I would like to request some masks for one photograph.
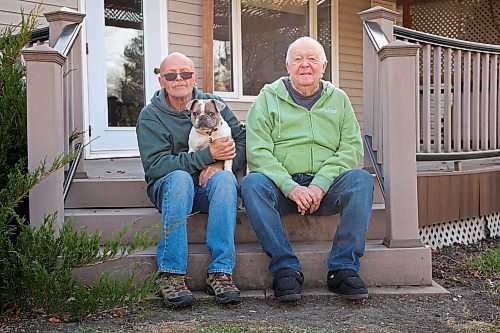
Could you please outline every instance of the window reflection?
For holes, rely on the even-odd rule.
[[[144,61],[142,0],[127,1],[113,0],[105,0],[104,8],[105,14],[105,28],[106,66],[108,109],[108,126],[119,127],[132,127],[136,125],[137,118],[144,105]]]
[[[231,0],[216,0],[214,3],[214,21],[213,60],[214,90],[222,92],[234,92],[232,66],[233,61],[232,56],[232,41],[231,37],[232,31]]]
[[[317,26],[318,36],[318,40],[323,47],[325,51],[326,57],[328,61],[327,67],[323,76],[323,80],[331,81],[331,52],[332,42],[331,17],[331,0],[325,0],[318,4],[317,13],[318,19]]]
[[[331,81],[331,71],[330,67],[331,59],[332,33],[331,0],[214,0],[214,23],[213,60],[214,90],[220,92],[235,92],[237,97],[258,95],[264,84],[273,82],[279,77],[288,75],[285,65],[286,52],[290,44],[299,37],[310,35],[311,26],[316,26],[318,34],[318,40],[324,47],[328,63],[323,79]],[[241,24],[241,31],[232,32],[232,5],[242,9],[237,11]],[[311,2],[317,5],[315,21],[309,23],[309,6]],[[237,49],[233,44],[235,36],[241,37],[241,53],[233,54],[232,50]]]
[[[308,35],[308,0],[282,0],[268,1],[242,0],[242,12],[241,16],[242,34],[242,61],[243,95],[257,95],[264,84],[272,82],[281,76],[287,75],[285,64],[286,52],[289,45],[297,38]]]

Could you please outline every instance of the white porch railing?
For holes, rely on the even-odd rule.
[[[81,24],[85,15],[66,8],[56,11],[44,14],[49,24],[49,44],[41,43],[22,50],[22,54],[26,63],[27,96],[28,166],[29,170],[35,170],[44,159],[49,164],[61,153],[70,151],[70,136],[75,131],[83,131],[83,104],[82,81],[83,70],[82,57]],[[64,217],[64,170],[58,170],[44,180],[30,191],[30,224],[35,225],[41,224],[45,214],[58,213],[57,225],[61,225]],[[80,137],[73,144],[82,142]]]
[[[416,151],[419,159],[431,159],[439,154],[442,159],[467,159],[465,158],[500,156],[500,120],[499,116],[500,102],[499,70],[500,66],[500,46],[461,41],[437,36],[395,26],[394,31],[396,38],[419,44],[419,93],[417,119]]]
[[[385,189],[386,207],[386,245],[393,247],[405,247],[418,244],[415,239],[418,235],[418,208],[416,184],[416,160],[456,160],[500,156],[500,84],[500,47],[448,39],[394,26],[398,13],[379,7],[374,7],[359,14],[363,22],[364,129],[368,151],[373,158],[381,185]],[[372,161],[365,161],[365,165],[370,165]]]

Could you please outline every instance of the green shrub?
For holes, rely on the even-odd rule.
[[[0,316],[17,310],[54,316],[64,320],[80,320],[91,314],[118,306],[129,304],[150,296],[160,286],[155,286],[156,274],[152,274],[145,279],[139,279],[137,275],[139,267],[121,274],[103,273],[89,286],[84,285],[74,274],[75,270],[117,259],[154,244],[158,240],[149,236],[149,230],[134,234],[130,242],[124,244],[123,238],[130,225],[125,226],[102,246],[100,233],[90,235],[81,229],[75,229],[69,220],[56,230],[54,223],[57,215],[47,215],[38,228],[31,228],[23,215],[18,213],[18,206],[26,197],[31,188],[75,158],[80,151],[73,151],[68,154],[62,154],[49,166],[44,162],[34,171],[28,173],[26,165],[26,90],[24,78],[25,69],[20,59],[20,50],[27,43],[36,24],[39,6],[27,16],[23,14],[21,23],[15,28],[5,28],[0,33],[0,279]]]
[[[21,61],[20,52],[23,47],[29,42],[31,35],[37,24],[36,17],[40,9],[39,5],[29,13],[29,15],[22,14],[21,22],[15,27],[5,27],[0,32],[0,188],[5,187],[7,176],[17,165],[26,168],[27,142],[26,124],[27,112],[26,103],[25,67]]]
[[[74,274],[75,269],[92,266],[120,258],[150,246],[157,242],[156,238],[150,236],[151,230],[145,230],[134,234],[128,243],[122,241],[130,225],[125,226],[101,247],[101,233],[89,234],[84,230],[73,228],[71,221],[65,221],[57,233],[54,224],[56,214],[47,216],[40,227],[34,228],[26,224],[23,217],[18,215],[13,208],[28,193],[29,189],[74,158],[78,151],[62,155],[54,161],[51,167],[47,168],[44,163],[33,172],[27,173],[19,168],[9,175],[6,187],[0,191],[0,279],[2,283],[0,287],[0,315],[13,309],[56,316],[64,320],[80,320],[91,314],[118,306],[123,306],[151,296],[159,286],[155,286],[156,273],[142,280],[137,278],[138,266],[130,272],[125,272],[118,275],[104,272],[89,286],[84,285]],[[21,231],[16,237],[15,230],[8,221],[15,220]]]

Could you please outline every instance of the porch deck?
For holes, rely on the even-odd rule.
[[[84,165],[84,169],[87,174],[88,178],[113,179],[144,179],[144,172],[139,158],[115,158],[113,159],[103,159],[85,160]],[[493,168],[500,168],[500,157],[494,158],[468,160],[462,161],[462,171],[469,171]],[[417,173],[430,172],[439,172],[448,171],[452,172],[454,169],[454,165],[453,161],[437,162],[417,162]]]

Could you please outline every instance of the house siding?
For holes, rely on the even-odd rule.
[[[19,24],[21,20],[21,15],[20,13],[21,9],[26,13],[28,13],[40,3],[40,1],[9,0],[8,0],[2,0],[2,4],[0,7],[0,29],[10,26]],[[78,11],[78,0],[45,0],[41,7],[41,11],[38,16],[39,17],[38,22],[40,27],[46,26],[48,25],[43,14],[49,12],[57,10],[64,6]]]
[[[168,35],[169,41],[168,48],[168,52],[182,52],[192,59],[194,63],[196,72],[199,74],[198,86],[202,88],[204,79],[203,74],[203,12],[204,8],[202,0],[186,0],[180,1],[170,0],[168,3]]]
[[[339,85],[349,96],[357,118],[362,129],[364,128],[363,123],[363,50],[363,36],[361,20],[358,13],[371,7],[371,0],[352,0],[350,1],[339,1],[338,15],[339,37]]]

